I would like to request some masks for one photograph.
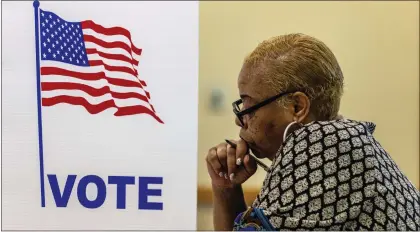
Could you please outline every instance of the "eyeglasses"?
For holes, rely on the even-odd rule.
[[[242,99],[240,99],[232,103],[233,111],[238,119],[239,119],[241,126],[244,126],[243,117],[245,115],[257,110],[258,109],[272,102],[281,97],[292,93],[297,91],[292,91],[290,92],[286,92],[278,94],[252,106],[246,109],[241,111],[242,106],[243,102]]]

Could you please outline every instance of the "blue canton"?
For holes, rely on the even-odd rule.
[[[41,55],[41,60],[57,61],[79,66],[89,66],[82,30],[80,22],[68,22],[59,17],[55,14],[51,12],[40,10],[40,21]]]

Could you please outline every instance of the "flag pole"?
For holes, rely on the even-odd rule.
[[[38,119],[38,128],[39,150],[40,172],[40,176],[41,198],[41,206],[45,208],[45,198],[44,175],[44,170],[43,149],[43,145],[42,122],[42,116],[41,91],[40,68],[40,59],[39,44],[40,46],[39,37],[39,6],[40,4],[38,0],[35,0],[33,3],[34,8],[35,24],[35,37],[36,45],[35,43],[36,53],[36,63],[37,85],[37,97]]]

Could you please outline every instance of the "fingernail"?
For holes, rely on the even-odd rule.
[[[223,177],[223,172],[220,172],[219,175],[221,177]]]
[[[235,175],[233,174],[235,173],[231,173],[230,176],[230,180],[232,181],[233,180]]]
[[[228,179],[228,177],[226,173],[224,175],[225,179]]]
[[[242,163],[240,158],[239,157],[236,161],[236,165],[238,165],[238,166],[242,164],[240,163]]]

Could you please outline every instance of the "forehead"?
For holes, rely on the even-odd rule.
[[[260,99],[265,98],[269,91],[266,84],[262,81],[265,74],[264,69],[260,65],[256,66],[256,65],[253,66],[244,64],[241,69],[238,78],[238,87],[240,95],[247,95],[255,99]]]

